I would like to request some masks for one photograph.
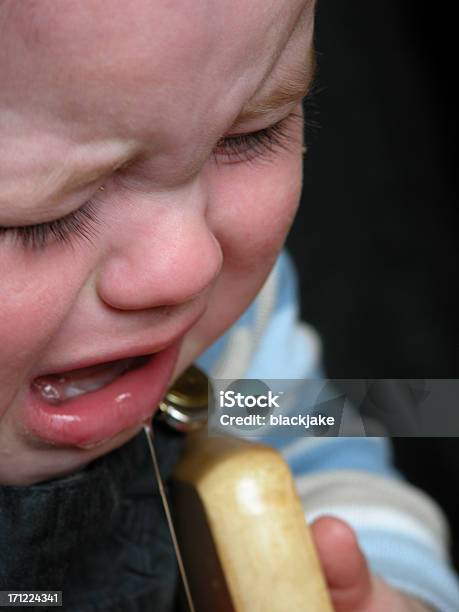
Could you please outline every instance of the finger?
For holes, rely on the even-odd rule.
[[[372,578],[365,557],[360,549],[354,532],[348,524],[338,519],[331,517],[321,517],[315,521],[311,527],[316,546],[336,612],[355,612],[364,608],[371,598],[372,592]]]

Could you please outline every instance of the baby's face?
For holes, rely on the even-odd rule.
[[[239,317],[256,295],[273,265],[294,216],[300,195],[302,146],[301,102],[312,77],[313,0],[183,0],[171,3],[167,0],[78,0],[55,4],[54,0],[2,1],[0,10],[0,483],[27,483],[68,473],[125,442],[140,430],[142,421],[151,415],[169,384]],[[123,361],[116,366],[102,365],[112,361],[156,353],[152,359],[125,374],[135,363]]]

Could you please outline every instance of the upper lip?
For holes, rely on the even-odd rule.
[[[84,360],[84,359],[72,363],[60,364],[55,369],[47,368],[46,374],[40,374],[36,378],[58,374],[86,368],[133,357],[140,357],[154,354],[163,350],[174,343],[174,339],[160,346],[135,347],[131,350],[117,352]]]
[[[109,362],[136,357],[148,356],[162,351],[169,347],[182,338],[195,324],[201,317],[205,310],[201,310],[198,314],[171,337],[159,343],[139,343],[128,348],[120,349],[107,353],[101,354],[72,362],[58,363],[55,367],[51,366],[46,368],[46,372],[35,375],[33,379],[37,378],[90,367]]]

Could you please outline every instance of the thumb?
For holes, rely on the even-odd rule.
[[[348,524],[341,520],[331,517],[321,517],[312,524],[311,529],[334,608],[338,612],[355,612],[366,607],[371,598],[372,592],[372,578],[365,557],[360,549],[354,532]]]

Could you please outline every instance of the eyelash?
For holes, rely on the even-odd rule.
[[[74,237],[93,244],[93,240],[97,235],[100,221],[97,215],[96,196],[85,202],[80,208],[59,219],[28,226],[0,227],[0,237],[5,234],[10,235],[24,247],[34,250],[44,249],[52,239],[57,243],[72,244]],[[302,120],[302,115],[298,113],[293,113],[274,125],[252,133],[224,137],[219,140],[212,154],[214,160],[218,165],[224,157],[224,163],[229,164],[248,162],[269,157],[280,150],[288,150],[292,142],[290,131],[290,121],[295,120]]]
[[[5,234],[11,235],[15,241],[19,242],[24,248],[29,248],[33,250],[41,250],[49,244],[50,239],[54,239],[57,243],[64,243],[72,245],[72,239],[76,238],[93,244],[93,239],[97,236],[98,226],[100,222],[96,212],[95,198],[91,198],[84,203],[81,207],[65,216],[55,220],[27,226],[5,227],[0,227],[0,235]]]
[[[218,142],[213,152],[214,160],[219,163],[219,157],[223,156],[225,163],[240,163],[266,159],[281,150],[288,150],[293,141],[290,128],[293,121],[302,121],[302,114],[295,112],[273,125],[255,132],[225,137]]]

